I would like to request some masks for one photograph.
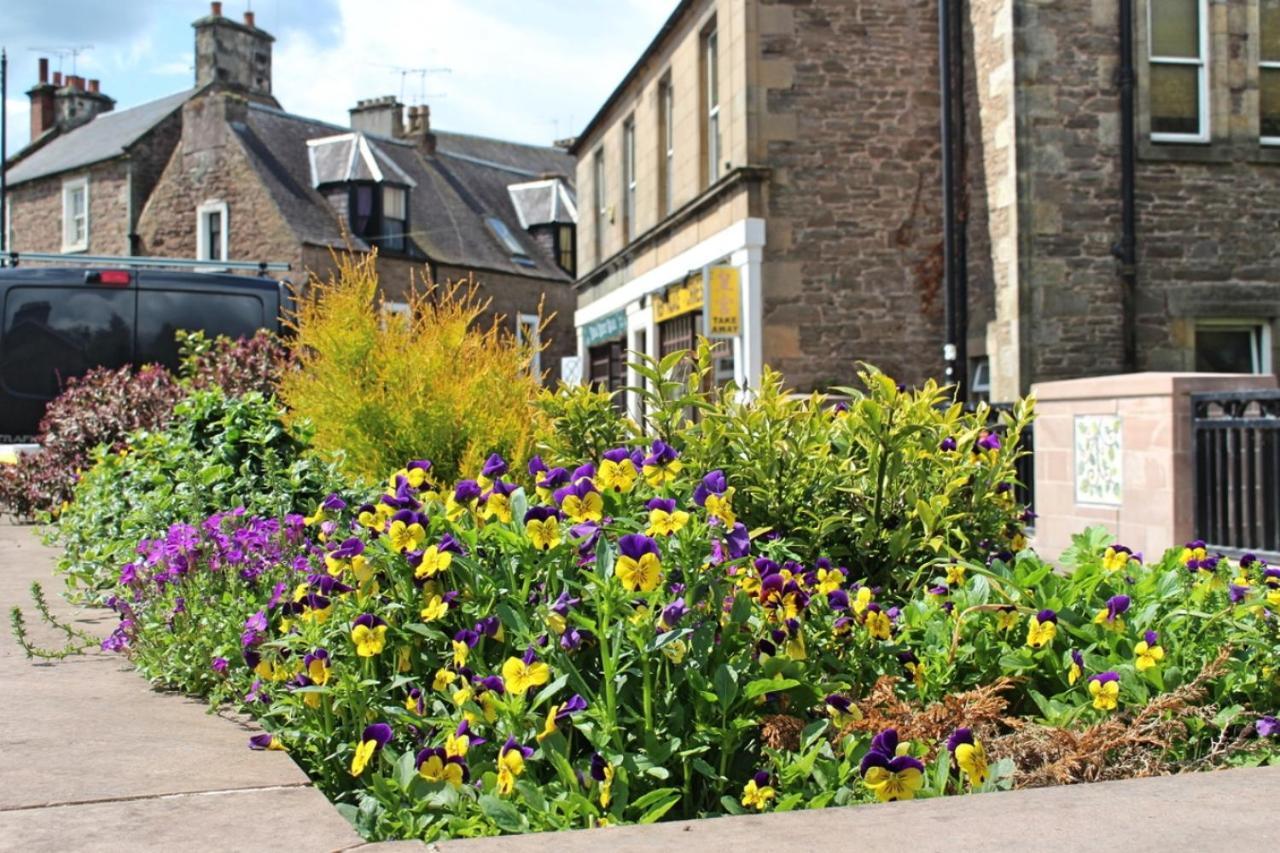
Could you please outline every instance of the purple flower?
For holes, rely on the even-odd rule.
[[[536,482],[537,487],[544,490],[554,490],[566,485],[570,482],[570,475],[566,468],[561,467],[557,467],[548,470],[544,473],[543,477]]]
[[[618,543],[619,552],[623,555],[638,561],[644,554],[649,553],[656,555],[661,555],[658,546],[654,539],[642,534],[627,534],[619,538]]]
[[[661,623],[663,628],[668,631],[674,629],[675,627],[688,611],[683,596],[676,599],[662,610],[661,617]]]
[[[215,657],[211,664],[211,669],[220,674],[224,674],[228,671],[229,664],[228,660],[223,657]]]
[[[1101,672],[1090,677],[1089,681],[1104,684],[1110,682],[1115,682],[1119,681],[1119,674],[1113,671]]]
[[[1073,663],[1083,671],[1084,666],[1084,661],[1082,653],[1078,650],[1072,649],[1070,653]]]
[[[961,744],[974,744],[974,737],[971,729],[966,727],[962,727],[956,729],[949,737],[947,743],[947,750],[953,754]]]
[[[363,541],[356,537],[350,537],[344,541],[331,552],[331,556],[335,559],[344,560],[350,559],[363,553],[365,548]]]
[[[705,506],[707,497],[712,494],[721,495],[727,491],[727,482],[722,470],[716,469],[705,475],[694,491],[693,500],[699,506]]]
[[[536,478],[541,474],[547,471],[548,467],[542,459],[540,455],[534,455],[529,461],[527,465],[527,469],[529,476]]]
[[[543,522],[550,518],[561,518],[561,513],[555,507],[545,506],[535,506],[527,510],[523,519],[524,523],[534,520]]]
[[[556,721],[561,722],[568,719],[572,716],[587,709],[588,705],[585,699],[580,695],[575,693],[569,700],[565,702],[556,715]]]
[[[550,608],[554,612],[561,616],[567,616],[570,610],[576,605],[581,603],[581,598],[571,597],[567,591],[560,594]]]
[[[1109,599],[1107,603],[1107,621],[1112,622],[1129,609],[1131,602],[1130,597],[1125,595],[1117,595]]]
[[[1249,587],[1245,585],[1238,585],[1233,583],[1228,586],[1229,598],[1232,604],[1238,604],[1245,600],[1249,591]]]
[[[1001,447],[1001,441],[998,435],[994,432],[990,432],[979,439],[976,446],[982,450],[999,450]]]
[[[505,683],[502,677],[497,675],[477,678],[474,683],[483,689],[501,695],[505,693]]]
[[[606,771],[607,763],[603,757],[598,752],[593,754],[590,763],[590,774],[592,778],[598,782],[604,782],[606,778]]]
[[[465,643],[468,647],[473,648],[478,644],[480,637],[479,633],[475,631],[467,629],[461,629],[453,636],[453,640],[458,642]]]
[[[942,451],[955,451],[957,448],[957,443],[955,438],[948,436],[941,441],[939,448]]]
[[[677,505],[677,501],[670,498],[664,498],[656,497],[649,500],[646,504],[647,510],[657,510],[665,512],[669,514],[675,512]]]
[[[374,741],[379,749],[391,741],[393,734],[392,728],[388,723],[378,722],[366,726],[362,733],[361,742]]]
[[[750,537],[749,532],[745,525],[739,522],[734,524],[726,536],[730,559],[738,559],[748,556],[750,551]]]
[[[1144,640],[1147,644],[1150,647],[1158,645],[1159,641],[1157,632],[1153,630],[1147,630],[1144,634]]]
[[[494,453],[487,459],[482,468],[481,474],[488,479],[493,479],[506,473],[508,469],[506,461],[499,454]]]
[[[643,465],[648,466],[660,466],[668,464],[677,459],[678,455],[677,451],[663,440],[659,439],[652,444],[650,455],[643,460]]]
[[[1050,622],[1055,623],[1058,621],[1058,617],[1055,611],[1051,609],[1043,609],[1037,613],[1036,619],[1041,624],[1049,623]]]
[[[1257,734],[1261,737],[1271,737],[1280,733],[1280,721],[1277,717],[1268,715],[1260,717],[1256,724],[1256,728]]]
[[[347,507],[347,503],[336,493],[331,493],[324,498],[321,504],[321,508],[327,511],[331,511],[335,512],[343,510]]]
[[[564,651],[574,651],[579,648],[588,635],[579,629],[575,627],[570,626],[560,635],[559,644]]]
[[[474,629],[477,633],[489,637],[496,637],[501,629],[501,623],[497,616],[491,615],[482,618],[475,624]]]
[[[255,750],[268,750],[272,748],[274,744],[274,737],[268,733],[262,733],[250,737],[248,743],[250,749]]]
[[[630,459],[630,452],[625,448],[615,448],[605,452],[602,456],[603,459],[613,462],[616,464],[626,460]]]
[[[827,594],[828,607],[834,611],[847,611],[850,606],[850,602],[848,594],[844,589],[836,589]]]
[[[478,501],[482,494],[482,490],[479,485],[475,480],[462,480],[456,484],[454,494],[454,502],[461,506],[464,506],[474,501]]]

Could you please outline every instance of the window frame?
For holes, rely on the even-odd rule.
[[[87,252],[90,242],[90,194],[89,179],[86,174],[63,180],[61,185],[62,205],[62,232],[61,249],[62,253]],[[83,238],[78,241],[72,240],[72,221],[69,217],[71,195],[78,190],[83,191]]]
[[[659,217],[663,218],[670,215],[675,209],[674,197],[675,193],[674,177],[675,155],[674,111],[674,92],[671,72],[669,70],[659,83],[659,166],[661,173],[659,184]]]
[[[576,226],[568,223],[557,223],[554,235],[554,240],[557,264],[564,270],[572,276],[576,276]]]
[[[1151,95],[1152,79],[1151,68],[1156,65],[1174,65],[1195,67],[1198,71],[1197,83],[1199,130],[1196,134],[1173,133],[1149,131],[1149,137],[1152,143],[1208,143],[1211,137],[1210,92],[1210,20],[1208,12],[1209,0],[1196,0],[1197,28],[1199,39],[1197,58],[1156,56],[1155,51],[1155,34],[1152,22],[1156,0],[1147,0],[1147,112],[1148,122],[1152,121]]]
[[[1207,318],[1197,320],[1194,325],[1195,337],[1192,348],[1192,358],[1197,359],[1199,331],[1203,329],[1212,329],[1218,331],[1231,331],[1248,332],[1251,336],[1251,348],[1254,368],[1251,373],[1238,375],[1268,375],[1273,373],[1272,352],[1272,329],[1270,320],[1260,320],[1225,318]],[[1193,369],[1199,369],[1193,364]]]
[[[1280,59],[1274,60],[1267,60],[1262,58],[1262,46],[1264,42],[1262,27],[1262,10],[1259,4],[1258,13],[1258,100],[1259,142],[1262,146],[1280,146],[1280,135],[1274,136],[1269,136],[1262,134],[1261,129],[1263,119],[1262,106],[1262,79],[1265,71],[1269,70],[1280,73]]]
[[[527,340],[534,351],[530,363],[530,373],[536,378],[540,378],[542,373],[541,362],[540,318],[538,314],[518,313],[516,320],[516,339],[519,346],[525,346]],[[526,329],[530,330],[527,334]]]
[[[597,266],[603,261],[604,233],[607,221],[606,204],[607,204],[605,158],[605,147],[602,143],[596,149],[592,157],[593,205],[593,237],[594,259]]]
[[[383,182],[379,185],[381,189],[377,211],[378,226],[377,231],[379,235],[377,242],[378,247],[387,251],[402,253],[406,252],[408,247],[409,217],[409,188],[403,185]],[[387,216],[387,191],[399,192],[403,207],[403,218],[392,218]],[[387,234],[387,222],[400,222],[399,232]]]
[[[623,220],[624,242],[629,244],[636,235],[636,192],[637,188],[636,165],[636,148],[635,117],[633,112],[623,123],[622,167],[623,183]]]
[[[229,261],[229,237],[228,233],[229,219],[229,208],[226,202],[220,199],[203,201],[197,208],[197,260],[222,261]],[[209,214],[219,214],[220,224],[219,248],[221,255],[218,259],[211,256],[210,231],[208,224]]]
[[[708,187],[716,183],[721,177],[720,164],[722,144],[720,121],[718,30],[717,22],[713,19],[702,32],[700,43],[702,60],[700,64],[701,84],[705,108],[702,117],[704,159],[703,168],[704,186]]]

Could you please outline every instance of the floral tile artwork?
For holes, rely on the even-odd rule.
[[[1075,498],[1077,503],[1116,505],[1121,504],[1122,476],[1122,448],[1121,417],[1112,415],[1077,415],[1074,422],[1074,448]]]

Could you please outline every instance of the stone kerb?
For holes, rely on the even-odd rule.
[[[1153,556],[1194,537],[1194,470],[1190,394],[1201,392],[1276,389],[1276,376],[1224,374],[1148,372],[1039,383],[1033,387],[1037,408],[1035,465],[1037,523],[1034,547],[1046,558],[1055,559],[1070,545],[1070,536],[1091,525],[1104,524],[1124,545]]]

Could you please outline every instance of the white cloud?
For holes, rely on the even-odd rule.
[[[8,97],[5,101],[7,113],[7,142],[10,153],[17,151],[29,142],[30,126],[30,105],[28,99],[24,97],[20,98]]]

